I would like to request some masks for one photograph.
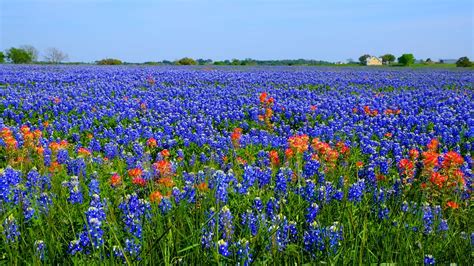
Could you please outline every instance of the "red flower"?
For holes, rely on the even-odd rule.
[[[274,99],[275,98],[271,97],[266,101],[268,105],[270,105],[274,103]]]
[[[448,178],[445,176],[444,176],[437,172],[433,172],[431,175],[430,179],[429,179],[431,183],[432,183],[436,185],[440,188],[442,188],[447,181]]]
[[[247,163],[247,161],[241,157],[238,157],[236,158],[238,163],[242,165],[246,165]]]
[[[231,140],[235,148],[238,148],[240,145],[240,141],[242,134],[242,129],[240,128],[235,128],[231,134]]]
[[[438,149],[439,141],[435,138],[433,138],[427,145],[429,151],[436,152]]]
[[[452,201],[448,201],[446,205],[446,207],[454,209],[458,209],[459,207],[459,206],[456,202]]]
[[[454,151],[449,151],[444,155],[444,159],[442,163],[442,167],[446,169],[453,168],[461,166],[464,162],[464,160],[461,155]]]
[[[412,160],[416,160],[419,156],[419,151],[415,149],[411,149],[409,152],[409,155]]]
[[[159,179],[158,179],[157,183],[164,186],[169,188],[173,187],[175,183],[174,182],[171,177],[163,177]]]
[[[427,151],[429,152],[423,152],[423,163],[425,167],[426,168],[431,169],[434,167],[439,165],[438,160],[439,154],[435,152],[431,151]]]
[[[294,152],[293,151],[291,148],[287,148],[285,151],[285,155],[287,159],[289,159],[293,157],[294,156]]]
[[[128,171],[128,175],[133,178],[136,178],[141,176],[143,172],[143,170],[139,168],[134,168],[129,170]]]
[[[154,166],[156,170],[158,170],[161,177],[168,177],[172,176],[172,167],[171,162],[170,162],[166,160],[161,160],[156,162],[152,165]]]
[[[153,148],[157,146],[157,142],[155,138],[151,137],[147,140],[147,146],[150,146],[148,147]]]
[[[263,103],[265,102],[267,97],[267,93],[266,92],[262,92],[259,97],[260,102]]]
[[[165,149],[161,151],[161,155],[166,158],[170,156],[170,153],[168,149]]]
[[[144,187],[146,184],[146,180],[144,178],[140,177],[135,177],[132,179],[132,183],[136,185],[138,185]]]
[[[201,192],[206,192],[210,189],[208,189],[208,184],[206,182],[202,182],[202,183],[196,185],[197,189]]]
[[[86,157],[92,154],[91,153],[88,149],[87,149],[82,147],[80,148],[79,148],[77,152],[78,154],[78,155]]]
[[[403,159],[401,159],[398,164],[400,170],[400,174],[402,174],[411,177],[414,173],[413,168],[414,170],[414,166],[413,162],[405,158]]]
[[[163,197],[161,193],[158,191],[154,191],[154,192],[150,194],[150,200],[151,202],[159,204],[161,201]]]
[[[270,161],[272,166],[278,166],[280,164],[279,155],[278,157],[278,152],[274,150],[273,150],[269,152]]]
[[[383,181],[387,178],[382,174],[377,174],[376,176],[376,180],[379,181]]]
[[[302,153],[307,150],[308,150],[309,141],[309,137],[306,135],[296,135],[298,136],[293,136],[288,139],[289,144],[290,148],[296,152],[297,153]]]
[[[110,179],[110,183],[112,187],[115,187],[121,184],[121,177],[117,174],[116,173],[112,175]]]
[[[316,111],[317,110],[317,106],[315,105],[311,105],[310,107],[311,111]]]
[[[356,162],[356,167],[358,168],[362,168],[364,165],[365,164],[361,161],[357,161],[359,162]]]

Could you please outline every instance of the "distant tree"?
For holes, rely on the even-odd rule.
[[[398,62],[402,65],[404,66],[408,66],[414,64],[415,60],[414,55],[412,54],[404,54],[398,58]]]
[[[122,61],[118,59],[106,58],[107,59],[103,59],[95,62],[97,63],[95,64],[102,65],[121,65],[122,63]]]
[[[168,60],[164,60],[163,59],[162,64],[167,65],[171,65],[174,63]]]
[[[425,62],[425,64],[434,64],[434,62],[430,59],[432,58],[427,58]]]
[[[252,66],[253,65],[257,65],[257,62],[253,59],[249,58],[245,58],[247,59],[241,61],[241,65],[248,65]]]
[[[5,57],[4,53],[0,51],[0,63],[4,63],[5,61]]]
[[[365,65],[367,64],[367,59],[371,56],[367,54],[360,56],[359,59],[360,64]]]
[[[195,65],[197,64],[195,60],[191,58],[185,57],[183,58],[182,58],[175,63],[178,65]]]
[[[205,59],[199,58],[201,59],[197,59],[196,61],[198,65],[210,65],[212,64],[212,60],[210,59]]]
[[[19,47],[19,48],[24,50],[28,52],[30,55],[33,62],[37,61],[39,53],[37,49],[31,45],[23,45]]]
[[[458,67],[469,67],[473,66],[473,62],[470,61],[468,57],[462,57],[457,60],[456,65]]]
[[[444,60],[442,59],[440,59],[439,62],[440,64],[444,64]]]
[[[48,48],[45,53],[45,60],[48,62],[56,64],[59,63],[68,59],[68,55],[65,53],[56,48]]]
[[[385,64],[389,64],[395,61],[396,57],[394,55],[390,54],[386,54],[382,56],[381,55],[382,61]]]
[[[32,60],[31,54],[27,52],[28,51],[18,48],[16,48],[12,47],[6,51],[6,57],[13,63],[17,64],[30,63]]]

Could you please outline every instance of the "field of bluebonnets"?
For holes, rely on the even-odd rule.
[[[474,126],[473,71],[345,68],[234,68],[43,66],[5,66],[0,66],[0,261],[17,264],[125,263],[130,264],[278,264],[311,263],[351,264],[390,263],[412,264],[457,263],[465,266],[473,261],[474,238],[472,180]]]

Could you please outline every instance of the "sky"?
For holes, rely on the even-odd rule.
[[[104,58],[116,58],[129,62],[172,60],[187,57],[219,60],[236,58],[271,59],[315,59],[333,61],[357,60],[361,54],[381,55],[389,52],[399,57],[402,53],[413,53],[417,59],[456,59],[462,56],[474,57],[474,1],[468,0],[254,0],[76,0],[0,0],[0,50],[23,45],[32,45],[38,49],[42,60],[46,48],[55,47],[67,53],[70,61],[92,62]]]

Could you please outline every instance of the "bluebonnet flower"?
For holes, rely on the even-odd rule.
[[[0,178],[0,202],[14,202],[16,205],[18,202],[18,198],[19,192],[18,186],[21,180],[21,172],[15,170],[8,165]]]
[[[13,215],[11,215],[7,217],[3,223],[3,232],[7,240],[7,242],[11,243],[16,242],[19,240],[21,234],[19,230],[19,227],[16,220]]]
[[[302,195],[305,200],[310,202],[314,200],[316,196],[316,186],[313,180],[306,180],[306,185],[302,188],[302,192],[299,194],[303,194]]]
[[[378,218],[382,220],[390,218],[388,217],[389,213],[389,210],[385,204],[381,204],[379,207],[378,216]]]
[[[38,173],[36,168],[33,168],[33,169],[29,171],[26,177],[26,188],[29,193],[35,193],[41,186],[40,187],[41,177],[39,173]]]
[[[319,161],[308,158],[307,162],[304,164],[303,171],[303,175],[305,179],[310,179],[314,177],[318,173],[320,166],[320,165]]]
[[[219,254],[220,254],[225,257],[229,257],[231,254],[231,252],[229,250],[229,244],[224,239],[220,239],[218,242],[218,246]]]
[[[32,208],[30,201],[28,198],[23,198],[22,201],[22,206],[24,218],[26,222],[30,221],[33,217],[35,213],[35,209]]]
[[[319,226],[317,222],[315,220],[310,226],[307,231],[304,232],[303,241],[305,250],[309,252],[312,256],[316,256],[317,252],[318,251],[322,251],[326,248],[325,239],[325,230]]]
[[[233,217],[231,213],[229,208],[225,205],[221,210],[221,212],[219,218],[219,230],[222,234],[222,238],[228,241],[230,241],[231,238],[234,232],[233,221]]]
[[[90,240],[87,231],[81,231],[83,232],[79,233],[78,238],[70,242],[68,248],[68,253],[72,255],[83,252],[85,247],[89,246],[90,242]]]
[[[360,179],[358,181],[351,185],[349,189],[348,196],[349,201],[355,202],[359,202],[362,200],[363,194],[365,190],[365,184],[364,180]]]
[[[159,207],[163,215],[167,213],[172,209],[172,205],[170,199],[168,197],[164,197],[160,202]]]
[[[334,222],[326,231],[328,235],[329,243],[329,249],[333,254],[336,253],[338,247],[343,239],[343,228],[341,224],[337,222]]]
[[[132,194],[126,196],[119,205],[119,207],[122,211],[125,225],[125,229],[126,231],[139,239],[143,238],[142,237],[142,220],[148,215],[151,208],[150,204],[148,201],[138,198],[137,194]]]
[[[91,238],[91,242],[92,242],[94,248],[98,248],[103,245],[104,241],[103,237],[104,233],[103,229],[101,228],[102,224],[105,219],[105,214],[103,210],[99,208],[91,206],[85,213],[86,215],[88,232]]]
[[[221,203],[222,204],[226,204],[228,199],[228,195],[229,181],[228,177],[223,171],[219,170],[214,173],[214,179],[216,183],[216,188],[215,195],[217,202]]]
[[[253,205],[255,209],[259,212],[262,212],[263,208],[263,204],[261,199],[258,197],[257,196],[254,200]]]
[[[245,266],[247,266],[251,264],[252,262],[252,256],[250,252],[250,246],[249,241],[244,238],[245,239],[240,239],[236,244],[236,253],[239,261]]]
[[[287,246],[290,241],[289,234],[289,229],[288,222],[287,218],[283,215],[280,214],[275,216],[274,217],[272,221],[272,226],[270,226],[269,231],[271,232],[275,227],[277,230],[275,234],[276,240],[276,244],[279,251],[281,251],[285,250]]]
[[[44,260],[45,254],[45,245],[44,241],[40,240],[36,240],[34,244],[36,250],[35,251],[36,256],[42,261]]]
[[[292,221],[290,221],[288,225],[289,238],[290,242],[296,243],[295,242],[297,241],[298,237],[298,232],[296,224],[296,222]]]
[[[241,224],[247,226],[250,232],[253,236],[257,235],[258,229],[258,219],[257,215],[255,215],[253,211],[249,209],[246,212],[242,213],[241,217],[242,219]]]
[[[435,265],[436,262],[434,257],[431,255],[425,255],[424,260],[424,265]]]
[[[433,232],[433,227],[432,229],[433,221],[433,215],[431,207],[430,208],[429,204],[425,203],[423,206],[423,217],[424,231],[422,231],[426,234],[429,234]]]
[[[320,210],[319,206],[315,203],[313,203],[307,208],[306,221],[306,222],[310,224],[315,220],[316,216],[319,212]]]
[[[125,245],[124,250],[126,252],[132,257],[137,259],[139,260],[141,259],[137,256],[140,254],[141,248],[141,244],[136,240],[132,239],[132,240],[127,238],[125,241]]]
[[[213,245],[214,231],[216,227],[216,222],[215,211],[212,207],[207,214],[206,217],[207,224],[205,224],[202,228],[201,246],[205,249],[210,249]]]
[[[271,176],[272,172],[271,168],[267,168],[262,170],[258,168],[256,168],[257,172],[257,177],[259,188],[261,189],[263,188],[270,183],[271,179]]]
[[[113,253],[114,257],[122,259],[123,262],[125,262],[125,257],[122,250],[117,246],[115,244],[112,248]]]
[[[244,171],[242,178],[242,182],[240,187],[237,191],[241,194],[245,194],[248,192],[249,188],[253,186],[257,178],[257,174],[258,168],[256,167],[249,166],[245,166]]]
[[[113,159],[119,155],[119,151],[117,145],[111,142],[110,142],[106,144],[105,143],[104,149],[106,158]]]
[[[84,160],[84,158],[79,158],[75,159],[72,159],[67,162],[67,166],[68,172],[69,175],[86,177],[86,164]]]
[[[285,171],[281,169],[280,169],[276,176],[275,181],[275,194],[280,195],[285,195],[287,191],[287,186],[288,176],[286,172],[289,172],[290,175],[289,175],[291,179],[291,170],[289,171]]]
[[[52,200],[48,193],[43,192],[38,199],[38,206],[40,213],[46,215],[49,213],[49,209],[52,204]]]
[[[57,154],[57,162],[60,164],[66,164],[64,163],[68,162],[69,158],[68,150],[64,149],[60,149]]]
[[[268,201],[266,205],[266,213],[269,218],[272,219],[274,216],[279,210],[279,205],[276,199],[272,197],[268,200]]]
[[[80,204],[83,202],[83,198],[82,191],[80,186],[79,179],[77,176],[72,176],[69,181],[65,181],[61,184],[65,187],[69,188],[69,194],[68,201],[73,204]]]
[[[441,220],[438,226],[438,231],[446,231],[450,228],[449,227],[446,219],[441,219]]]
[[[408,203],[407,203],[405,200],[402,204],[401,210],[404,212],[407,212],[409,207]]]
[[[180,189],[177,187],[173,187],[172,190],[172,197],[174,198],[176,205],[180,205],[179,204],[181,200],[182,195]]]
[[[98,181],[97,177],[97,173],[94,173],[91,178],[90,182],[89,183],[89,196],[91,196],[95,194],[99,195],[100,193],[99,181]]]

